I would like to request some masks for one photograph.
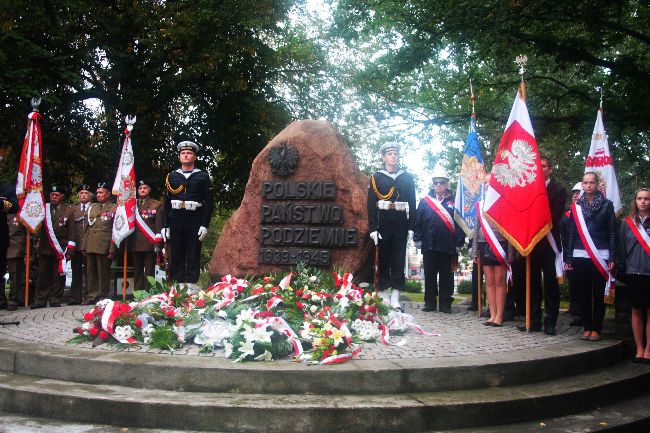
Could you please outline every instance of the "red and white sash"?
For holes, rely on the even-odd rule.
[[[606,281],[605,292],[605,296],[609,295],[611,286],[612,287],[615,280],[609,270],[606,262],[596,247],[588,231],[584,218],[581,207],[574,203],[571,208],[573,217],[575,223],[583,245],[589,256],[599,272]]]
[[[433,199],[428,195],[424,197],[425,201],[429,206],[441,219],[445,225],[449,230],[453,234],[455,234],[455,227],[454,223],[453,218],[442,205],[437,199]]]
[[[563,254],[560,252],[556,242],[551,232],[548,232],[546,236],[547,240],[554,252],[555,256],[555,262],[556,278],[564,278],[564,267]]]
[[[506,281],[510,280],[512,273],[511,265],[507,261],[507,253],[506,253],[497,239],[495,233],[489,225],[484,219],[484,214],[482,208],[483,202],[482,200],[476,203],[477,213],[478,219],[487,242],[491,248],[500,264],[507,270]]]
[[[624,219],[639,243],[646,253],[646,254],[650,255],[650,238],[645,230],[639,225],[638,225],[632,218],[628,217]]]
[[[135,214],[136,216],[136,225],[148,241],[152,244],[162,241],[162,237],[161,234],[155,234],[142,218],[136,204]]]
[[[55,252],[57,256],[58,260],[58,272],[61,276],[66,273],[65,253],[62,248],[58,241],[54,232],[51,214],[51,204],[47,203],[45,206],[45,229],[47,236],[48,241],[51,247]],[[74,242],[71,241],[68,246],[74,247]]]

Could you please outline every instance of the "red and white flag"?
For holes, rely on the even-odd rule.
[[[131,118],[127,115],[126,119],[127,127],[125,131],[126,138],[125,139],[112,191],[113,195],[117,195],[117,208],[113,224],[112,235],[113,241],[118,248],[122,241],[134,231],[136,220],[136,190],[137,190],[134,166],[134,156],[132,148],[130,135],[135,121],[135,117]]]
[[[16,187],[16,194],[19,200],[19,210],[17,214],[17,219],[33,234],[39,230],[45,217],[45,205],[43,193],[42,162],[42,139],[40,123],[41,116],[38,111],[34,111],[28,115],[28,128],[24,142],[18,172]]]
[[[492,175],[486,196],[484,211],[487,219],[522,255],[527,256],[538,242],[551,230],[552,223],[545,181],[541,167],[540,155],[525,102],[518,92],[509,117],[504,134],[500,143],[492,170]]]
[[[589,153],[586,160],[585,172],[596,172],[600,178],[599,190],[613,203],[615,213],[618,213],[622,208],[619,189],[617,181],[612,157],[610,151],[607,137],[604,126],[601,107],[597,113],[597,117],[593,132]]]

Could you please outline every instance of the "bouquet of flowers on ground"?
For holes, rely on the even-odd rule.
[[[385,344],[390,344],[389,330],[404,332],[408,328],[424,333],[408,317],[395,312],[375,294],[355,285],[351,273],[327,273],[299,264],[295,270],[285,275],[270,275],[262,278],[240,279],[227,275],[220,281],[196,294],[190,293],[187,288],[179,285],[170,287],[150,279],[151,287],[148,291],[137,291],[131,304],[103,300],[85,315],[72,341],[77,342],[91,341],[96,342],[108,341],[117,344],[131,344],[140,343],[172,351],[186,344],[194,343],[200,345],[202,352],[211,352],[223,348],[226,357],[235,361],[270,360],[291,356],[299,360],[329,364],[347,361],[360,351],[359,343],[378,340]]]

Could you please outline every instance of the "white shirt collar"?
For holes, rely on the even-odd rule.
[[[395,179],[405,171],[402,170],[398,170],[397,172],[393,173],[391,173],[384,169],[380,169],[379,172],[384,174],[394,179]]]

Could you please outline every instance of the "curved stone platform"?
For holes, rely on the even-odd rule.
[[[402,347],[365,343],[358,359],[336,366],[310,366],[290,361],[231,363],[220,353],[201,355],[196,346],[189,346],[173,354],[141,347],[119,352],[110,346],[67,345],[73,328],[90,307],[67,307],[0,313],[0,321],[18,320],[21,325],[0,327],[0,410],[61,419],[132,426],[227,431],[422,431],[509,423],[568,414],[631,397],[650,383],[650,367],[622,363],[622,342],[608,337],[599,342],[579,341],[580,329],[568,326],[569,317],[561,315],[556,336],[519,332],[511,321],[501,328],[485,327],[475,314],[455,308],[453,315],[420,312],[418,304],[404,305],[426,331],[442,334],[435,337],[407,333],[407,343]]]

